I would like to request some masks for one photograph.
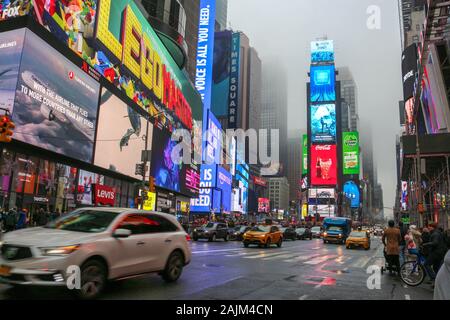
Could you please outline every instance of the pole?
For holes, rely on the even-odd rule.
[[[422,197],[421,186],[422,185],[421,180],[421,162],[420,145],[419,140],[418,125],[418,121],[416,116],[415,122],[416,144],[416,150],[417,166],[416,179],[418,190],[417,188],[418,204],[418,209],[421,209],[423,204],[422,201],[423,201]],[[419,226],[423,228],[423,217],[421,212],[419,212]]]

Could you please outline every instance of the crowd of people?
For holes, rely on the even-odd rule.
[[[53,211],[47,211],[42,208],[35,212],[30,212],[24,208],[19,210],[15,207],[9,210],[0,211],[0,231],[8,232],[16,230],[23,229],[29,227],[44,226],[50,221],[56,219],[63,214],[57,209]]]
[[[385,257],[390,267],[389,272],[400,272],[400,267],[403,263],[411,258],[416,259],[423,259],[423,265],[431,279],[430,282],[434,288],[434,298],[440,300],[450,300],[450,230],[445,231],[435,223],[431,223],[423,228],[418,228],[414,225],[407,226],[400,222],[396,228],[394,220],[392,220],[388,222],[388,227],[383,234],[382,241],[385,246]]]

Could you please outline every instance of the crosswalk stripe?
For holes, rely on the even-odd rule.
[[[320,263],[322,263],[326,261],[334,258],[336,256],[334,255],[327,255],[325,256],[316,258],[310,261],[306,261],[305,264],[312,265],[316,265]]]
[[[304,255],[289,259],[283,260],[286,262],[297,262],[307,260],[318,257],[320,255],[315,254],[313,255]]]
[[[359,258],[356,262],[352,264],[352,267],[360,268],[364,268],[364,267],[371,259],[371,257],[363,257]]]
[[[282,252],[266,253],[267,252],[260,253],[256,255],[252,256],[245,256],[242,258],[248,259],[265,258],[269,257],[283,254],[288,253],[285,251],[280,251]]]
[[[288,254],[284,254],[271,257],[266,258],[262,258],[262,260],[275,260],[277,259],[291,257],[292,255],[292,253],[286,253]]]

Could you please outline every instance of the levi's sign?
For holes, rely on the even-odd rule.
[[[97,185],[96,184],[95,191],[95,203],[98,204],[109,205],[113,206],[115,202],[115,192],[113,188],[107,186]]]

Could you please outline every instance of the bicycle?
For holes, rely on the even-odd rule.
[[[413,287],[418,286],[424,281],[426,276],[433,280],[433,278],[430,274],[425,267],[425,257],[419,252],[416,253],[417,258],[416,260],[406,261],[400,268],[400,277],[403,282],[407,285]]]

